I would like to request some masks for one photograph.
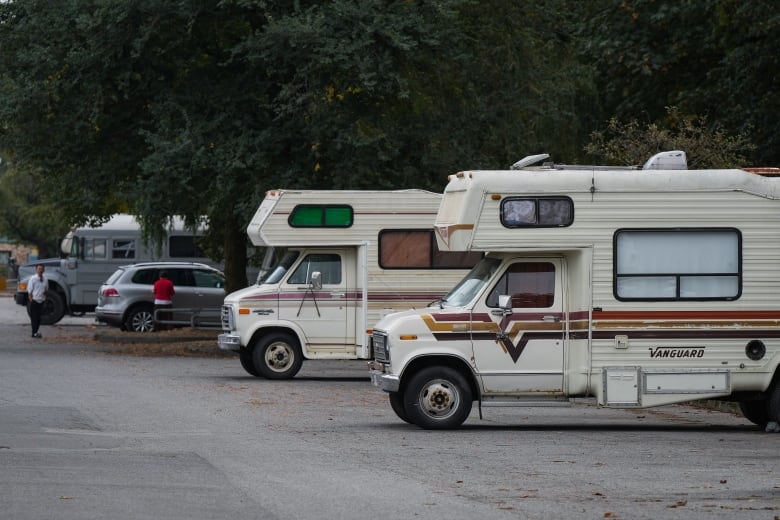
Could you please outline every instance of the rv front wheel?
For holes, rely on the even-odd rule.
[[[260,376],[270,379],[289,379],[295,376],[301,367],[303,359],[300,347],[293,337],[285,333],[273,333],[261,338],[252,348],[254,365]]]
[[[388,394],[390,403],[392,409],[399,418],[407,423],[411,423],[411,422],[405,409],[404,400],[403,394],[399,392],[392,392]]]
[[[769,421],[768,403],[766,399],[759,400],[740,402],[739,407],[744,417],[753,423],[763,428],[764,428]]]
[[[421,370],[411,378],[408,385],[404,391],[405,410],[411,422],[425,429],[449,429],[456,428],[464,422],[470,413],[473,402],[472,392],[466,380],[457,370],[447,367],[429,367]]]
[[[255,367],[254,363],[253,354],[252,350],[248,348],[241,348],[239,351],[239,356],[240,362],[243,368],[251,375],[258,377],[260,374]]]

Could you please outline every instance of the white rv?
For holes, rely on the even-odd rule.
[[[466,171],[450,176],[434,228],[442,250],[484,252],[486,257],[436,306],[389,315],[373,327],[374,361],[371,369],[372,383],[389,393],[391,407],[401,419],[427,429],[457,428],[468,416],[475,400],[481,406],[524,406],[567,403],[571,397],[594,397],[600,406],[635,408],[706,399],[736,400],[747,419],[759,425],[780,421],[780,186],[779,169],[686,170],[683,152],[666,152],[649,161],[642,170],[601,167],[529,166],[547,156],[538,156],[519,162],[515,171]]]
[[[287,250],[281,259],[253,286],[230,294],[225,299],[222,315],[224,333],[219,336],[218,344],[222,349],[238,351],[242,366],[249,374],[274,379],[292,378],[300,369],[303,359],[369,359],[372,354],[369,329],[382,315],[399,310],[425,306],[439,298],[481,258],[481,253],[438,251],[433,232],[433,223],[442,195],[420,190],[368,191],[277,190],[268,192],[248,227],[247,232],[253,244]]]
[[[119,266],[148,261],[169,261],[200,262],[219,267],[205,256],[197,246],[195,238],[204,232],[205,225],[194,232],[185,228],[183,219],[175,216],[167,232],[167,238],[159,250],[142,239],[140,225],[132,215],[118,213],[101,226],[76,228],[69,232],[61,243],[62,259],[39,260],[20,267],[19,278],[15,300],[20,305],[27,305],[27,281],[34,273],[37,263],[45,263],[49,287],[42,317],[43,324],[55,324],[66,314],[91,312],[96,308],[99,288]]]

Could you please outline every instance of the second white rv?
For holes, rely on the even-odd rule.
[[[370,328],[381,316],[398,310],[424,307],[437,300],[481,258],[481,253],[439,251],[433,232],[433,223],[441,198],[440,194],[419,190],[367,191],[278,190],[268,192],[248,227],[247,233],[254,245],[272,247],[286,252],[256,285],[230,294],[225,299],[222,315],[224,333],[219,336],[220,349],[239,351],[242,366],[249,374],[274,379],[290,379],[298,372],[304,359],[371,359]]]

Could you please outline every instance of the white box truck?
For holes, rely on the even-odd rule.
[[[372,328],[375,357],[370,372],[373,384],[389,393],[391,407],[401,419],[427,429],[457,428],[469,415],[475,400],[480,410],[492,406],[566,405],[572,397],[591,397],[604,407],[640,408],[704,399],[737,401],[746,418],[761,426],[780,421],[780,181],[778,168],[756,169],[688,170],[683,152],[666,152],[650,160],[642,169],[548,165],[530,166],[547,156],[534,156],[505,171],[465,171],[450,176],[434,228],[441,250],[485,253],[484,259],[442,299],[442,306],[389,314]]]
[[[280,258],[255,285],[227,295],[222,311],[223,334],[217,339],[220,348],[239,352],[240,364],[251,375],[274,379],[287,379],[295,376],[304,359],[371,359],[370,326],[382,316],[398,310],[426,306],[439,298],[481,258],[481,253],[439,251],[433,232],[433,223],[442,195],[422,190],[376,191],[275,190],[267,193],[246,231],[255,246],[274,247]]]

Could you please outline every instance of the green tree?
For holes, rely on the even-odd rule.
[[[588,68],[573,59],[571,36],[557,26],[564,0],[556,0],[539,7],[514,2],[463,0],[424,2],[401,0],[350,0],[275,2],[264,0],[157,0],[107,1],[64,0],[54,5],[36,0],[0,3],[0,142],[23,163],[41,169],[43,186],[61,192],[67,222],[97,222],[122,209],[138,215],[149,238],[158,240],[170,215],[184,215],[191,223],[204,214],[210,220],[209,250],[225,261],[229,291],[245,284],[246,225],[266,190],[276,188],[442,188],[449,173],[466,167],[504,167],[528,152],[549,151],[565,157],[578,155],[589,127],[580,123],[596,99]]]
[[[641,165],[658,152],[670,150],[681,150],[686,152],[688,167],[692,169],[723,168],[734,168],[747,166],[747,156],[754,148],[745,135],[729,135],[721,128],[712,129],[704,117],[686,117],[681,115],[676,107],[667,108],[668,116],[663,126],[655,123],[641,124],[635,119],[624,122],[614,118],[609,121],[606,130],[594,131],[591,135],[591,142],[586,145],[585,150],[590,156],[605,160],[607,164],[624,165]]]
[[[580,21],[573,25],[581,60],[593,66],[602,109],[602,120],[612,116],[622,120],[636,119],[660,123],[666,116],[665,107],[677,106],[682,113],[702,115],[711,131],[722,130],[732,135],[743,134],[757,146],[746,155],[748,161],[768,166],[780,164],[780,151],[776,145],[780,135],[780,127],[775,116],[780,110],[780,93],[775,86],[780,56],[780,44],[776,37],[780,16],[775,2],[763,1],[743,2],[732,0],[683,0],[672,2],[657,0],[596,0],[588,2],[571,2],[570,6]]]
[[[20,243],[36,246],[40,257],[60,257],[59,240],[67,233],[68,228],[51,193],[42,188],[40,172],[33,170],[25,170],[17,168],[4,159],[0,165],[0,235]]]

